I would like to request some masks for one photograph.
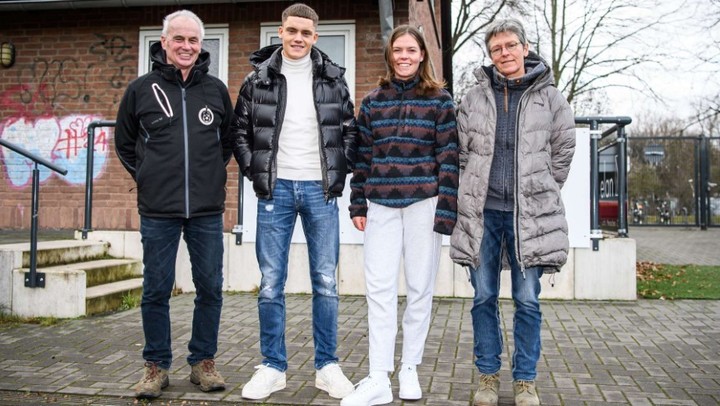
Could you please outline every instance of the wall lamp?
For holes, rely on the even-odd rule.
[[[3,42],[0,45],[0,64],[5,68],[9,68],[13,66],[16,58],[15,47],[11,42]]]

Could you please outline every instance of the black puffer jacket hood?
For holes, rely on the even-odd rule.
[[[281,70],[282,58],[281,54],[282,48],[282,44],[274,44],[262,48],[252,53],[250,57],[250,63],[258,74],[258,79],[264,82],[268,81],[269,69],[272,73],[279,74]],[[329,56],[314,46],[311,52],[311,59],[313,63],[313,75],[321,75],[327,79],[331,79],[336,80],[343,77],[346,69],[338,65],[331,60]]]

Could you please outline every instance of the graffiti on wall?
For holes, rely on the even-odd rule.
[[[35,119],[15,118],[7,120],[2,123],[0,137],[69,171],[65,176],[59,176],[70,184],[84,184],[86,180],[86,173],[88,146],[87,125],[93,121],[101,120],[102,117],[87,115],[71,115],[62,117],[47,117]],[[25,187],[32,182],[33,161],[8,149],[2,149],[3,159],[10,184],[15,187]],[[96,128],[93,147],[93,175],[95,179],[101,174],[108,155],[108,130],[104,128]],[[39,164],[40,182],[46,181],[55,173]]]
[[[114,111],[125,87],[132,78],[134,56],[128,53],[132,46],[123,38],[115,35],[95,34],[96,41],[89,46],[88,53],[92,58],[82,60],[74,57],[52,58],[38,57],[18,70],[16,85],[7,88],[0,96],[0,107],[4,112],[4,119],[0,124],[0,137],[68,170],[65,176],[55,174],[71,184],[84,184],[86,180],[86,168],[88,139],[87,126],[93,121],[105,119],[99,114],[81,114],[73,110],[77,108],[86,111]],[[1,148],[0,152],[9,182],[14,187],[24,187],[30,184],[34,165],[31,161],[8,149]],[[93,179],[99,178],[107,161],[110,128],[96,128],[93,149]],[[45,181],[54,175],[51,170],[40,165],[40,181]],[[105,82],[107,87],[93,89],[88,84]],[[97,92],[102,92],[102,97],[93,96]],[[110,105],[99,105],[109,101]]]
[[[110,60],[113,67],[109,80],[111,88],[119,89],[124,88],[129,79],[128,71],[132,68],[131,62],[134,60],[133,56],[126,53],[131,47],[124,38],[117,36],[109,36],[102,34],[95,34],[99,41],[90,46],[90,53],[96,55],[104,62]]]

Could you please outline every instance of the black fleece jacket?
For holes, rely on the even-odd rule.
[[[225,200],[226,166],[232,155],[233,136],[229,129],[233,114],[232,103],[226,86],[218,79],[208,74],[209,52],[202,51],[187,80],[183,81],[181,73],[175,66],[166,63],[165,51],[156,43],[151,46],[152,71],[134,80],[127,88],[118,111],[115,132],[116,152],[121,162],[136,182],[139,214],[150,217],[185,218],[223,213]]]

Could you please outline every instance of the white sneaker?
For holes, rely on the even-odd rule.
[[[352,393],[342,399],[341,406],[370,406],[387,404],[393,402],[393,397],[389,379],[382,380],[368,376],[358,383],[358,385]]]
[[[337,363],[332,363],[327,365],[316,371],[316,375],[315,386],[319,389],[327,392],[329,396],[337,399],[341,399],[353,392],[354,386],[346,377]]]
[[[398,375],[399,377],[399,398],[406,400],[417,400],[422,398],[422,391],[419,384],[417,371],[415,367],[403,365]]]
[[[256,371],[249,382],[245,384],[242,390],[242,397],[255,400],[259,399],[263,399],[267,397],[272,393],[284,389],[286,386],[286,373],[263,364],[255,367]]]

